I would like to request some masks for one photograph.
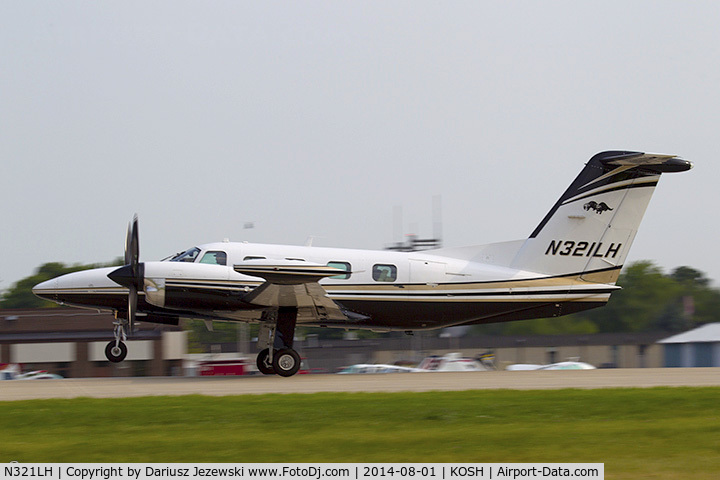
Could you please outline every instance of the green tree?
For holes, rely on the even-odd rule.
[[[505,326],[503,334],[508,335],[549,335],[572,334],[591,334],[599,332],[596,324],[586,318],[571,316],[564,316],[562,317],[546,318],[508,322]]]
[[[704,273],[687,266],[681,266],[674,269],[670,276],[672,279],[685,286],[693,288],[708,288],[710,284],[710,279],[707,278]]]
[[[612,294],[611,298],[605,307],[580,313],[573,316],[587,318],[596,324],[600,332],[663,331],[673,332],[685,330],[698,324],[712,322],[720,320],[720,291],[711,287],[711,282],[702,272],[686,266],[676,268],[670,275],[664,274],[661,269],[649,261],[639,261],[628,266],[624,269],[617,282],[623,289]]]
[[[680,293],[681,289],[677,282],[663,274],[661,269],[649,261],[640,261],[630,265],[624,269],[617,282],[623,289],[612,294],[610,300],[606,306],[596,311],[588,312],[588,316],[598,327],[600,332],[632,332],[652,330],[658,318],[677,297]]]
[[[678,283],[680,290],[671,307],[675,312],[674,321],[662,325],[664,330],[677,331],[688,329],[700,324],[720,321],[720,291],[711,287],[711,282],[704,273],[686,266],[676,268],[669,276]]]
[[[700,324],[720,321],[720,290],[711,287],[711,280],[698,270],[685,266],[674,269],[670,275],[664,274],[661,268],[649,261],[640,261],[629,265],[623,270],[617,282],[623,289],[613,293],[606,306],[563,317],[531,320],[484,325],[476,327],[477,333],[503,335],[549,334],[568,334],[606,332],[667,331],[672,332],[686,330]]]

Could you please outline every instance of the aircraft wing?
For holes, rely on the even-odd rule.
[[[254,260],[238,264],[233,267],[236,272],[246,275],[263,278],[265,282],[244,297],[242,301],[262,307],[298,307],[298,323],[313,323],[325,321],[347,321],[348,318],[334,301],[328,297],[324,288],[318,283],[321,279],[337,275],[347,275],[347,271],[324,265],[293,261],[279,261],[270,263],[266,260],[259,262]]]

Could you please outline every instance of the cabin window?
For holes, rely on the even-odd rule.
[[[263,256],[247,256],[243,258],[243,261],[256,260],[263,260],[267,258]]]
[[[170,261],[179,262],[188,262],[190,263],[195,262],[200,252],[200,248],[194,247],[184,252],[182,252],[174,256]]]
[[[199,263],[222,265],[227,265],[227,254],[222,251],[209,251],[205,253]]]
[[[381,264],[377,264],[373,266],[372,274],[373,280],[380,282],[394,282],[397,278],[397,267],[394,265]]]
[[[349,279],[351,274],[351,267],[350,263],[346,262],[336,261],[332,261],[327,264],[330,267],[338,269],[347,271],[347,274],[341,274],[329,277],[331,279]]]

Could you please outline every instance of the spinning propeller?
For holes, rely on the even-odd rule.
[[[144,280],[144,264],[139,261],[138,218],[136,214],[133,219],[129,224],[127,234],[125,246],[124,259],[125,265],[115,270],[108,274],[109,278],[120,285],[128,288],[128,306],[127,311],[128,329],[130,333],[133,331],[133,326],[136,316],[138,296],[139,289],[143,288]]]

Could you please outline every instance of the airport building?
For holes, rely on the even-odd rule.
[[[663,339],[659,342],[664,348],[664,367],[720,367],[720,323],[713,323],[704,325],[689,331]]]
[[[633,333],[577,335],[497,336],[481,336],[465,335],[460,337],[438,336],[437,332],[417,332],[411,336],[357,340],[328,340],[318,341],[310,337],[296,347],[305,359],[309,368],[333,371],[341,367],[361,363],[399,364],[410,365],[416,364],[428,356],[443,356],[456,351],[469,358],[492,354],[496,368],[502,369],[511,364],[549,364],[573,359],[589,363],[600,368],[650,368],[663,366],[662,348],[656,342],[667,335],[662,333]]]
[[[458,352],[468,357],[492,354],[496,368],[502,369],[511,364],[548,364],[574,359],[602,368],[644,368],[670,366],[705,366],[709,350],[714,365],[720,366],[720,324],[714,324],[717,330],[716,341],[705,346],[696,341],[677,343],[665,333],[637,333],[535,336],[506,336],[440,335],[438,331],[417,332],[411,336],[399,334],[370,339],[319,339],[314,335],[298,338],[295,345],[305,363],[304,369],[313,372],[334,372],[345,366],[361,363],[415,365],[428,356]],[[136,331],[128,341],[128,358],[119,364],[108,362],[104,353],[105,346],[112,340],[113,315],[90,310],[67,308],[43,308],[18,310],[0,310],[0,363],[21,363],[23,370],[44,370],[67,377],[162,376],[187,374],[188,333],[175,326],[140,323]],[[244,353],[235,356],[245,358],[248,370],[253,371],[257,350],[254,342],[246,342]],[[208,353],[238,352],[238,344],[207,345]]]
[[[106,360],[104,349],[113,338],[113,315],[90,310],[67,308],[39,308],[41,309],[0,310],[0,363],[21,364],[24,371],[42,370],[68,377],[95,377],[165,375],[181,374],[183,357],[187,350],[187,333],[182,331],[179,327],[146,323],[137,325],[137,330],[128,342],[128,357],[123,363],[114,364]]]

